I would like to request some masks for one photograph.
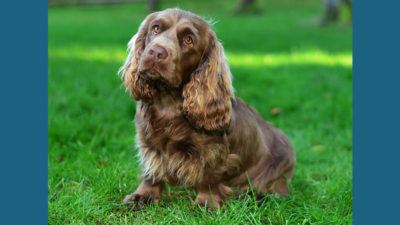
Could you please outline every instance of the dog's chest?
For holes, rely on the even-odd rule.
[[[137,111],[136,123],[138,131],[139,153],[144,176],[153,179],[162,180],[169,183],[176,184],[181,184],[190,186],[195,184],[198,177],[202,172],[202,167],[200,147],[197,142],[199,135],[195,133],[183,115],[178,111],[174,111],[160,110],[156,107],[146,106]]]
[[[144,124],[145,126],[143,132],[146,142],[151,146],[159,151],[164,155],[171,155],[177,152],[186,152],[191,150],[193,144],[193,130],[181,111],[173,107],[160,109],[156,107],[150,107],[145,111]]]

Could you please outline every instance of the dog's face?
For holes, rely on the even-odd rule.
[[[142,23],[138,31],[128,43],[129,55],[121,69],[123,81],[133,98],[139,101],[150,103],[168,93],[162,93],[158,84],[167,85],[171,89],[182,92],[176,101],[182,101],[183,112],[188,120],[195,127],[212,131],[225,129],[229,125],[231,109],[231,103],[230,98],[234,96],[229,68],[226,62],[223,48],[217,39],[215,34],[211,29],[208,23],[200,17],[189,12],[177,9],[168,9],[163,11],[150,14]]]
[[[194,15],[181,11],[168,10],[152,14],[146,19],[144,29],[146,30],[145,43],[144,49],[139,61],[138,70],[139,76],[150,80],[163,82],[168,85],[176,88],[180,86],[184,80],[188,81],[188,77],[197,66],[208,45],[209,38],[201,38],[205,35],[208,35],[209,27],[205,22]]]

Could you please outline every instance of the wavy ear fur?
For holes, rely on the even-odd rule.
[[[120,69],[119,72],[121,75],[122,80],[125,85],[127,90],[129,90],[132,97],[136,100],[141,100],[146,102],[150,102],[154,95],[155,91],[153,87],[145,80],[139,77],[137,72],[140,59],[145,47],[146,38],[150,21],[154,14],[150,14],[142,23],[139,28],[138,32],[132,37],[128,44],[128,48],[129,54],[124,64]]]
[[[184,100],[183,105],[183,109],[186,116],[193,126],[200,129],[204,129],[208,131],[219,131],[228,128],[230,120],[232,108],[230,98],[234,98],[231,74],[226,59],[222,45],[217,39],[214,32],[210,31],[209,34],[209,44],[205,51],[197,69],[191,74],[190,81],[183,87],[183,96]]]

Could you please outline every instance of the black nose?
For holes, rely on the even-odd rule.
[[[168,53],[165,48],[161,47],[157,45],[154,45],[150,47],[148,51],[148,55],[152,57],[155,61],[159,62],[167,58],[168,54]]]

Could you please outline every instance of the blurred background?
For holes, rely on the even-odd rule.
[[[233,223],[249,223],[248,215],[252,215],[264,224],[311,224],[315,223],[332,224],[350,224],[352,216],[352,46],[351,1],[345,0],[181,0],[49,0],[48,23],[48,54],[49,58],[48,101],[49,154],[48,163],[49,197],[49,224],[91,224],[106,223],[114,224],[144,222],[157,223],[168,218],[171,223],[198,223],[208,218],[197,218],[190,210],[196,193],[185,189],[169,188],[160,208],[151,208],[131,216],[121,202],[125,195],[131,193],[138,184],[140,172],[134,146],[135,127],[132,121],[135,114],[135,103],[121,85],[117,72],[127,56],[126,45],[149,12],[177,6],[214,21],[213,29],[224,46],[231,68],[236,95],[258,110],[263,117],[285,132],[291,140],[297,152],[297,164],[289,199],[275,200],[250,212],[241,202],[234,199],[227,204],[227,208],[212,220],[214,224]],[[232,211],[242,212],[243,217],[233,217]]]

